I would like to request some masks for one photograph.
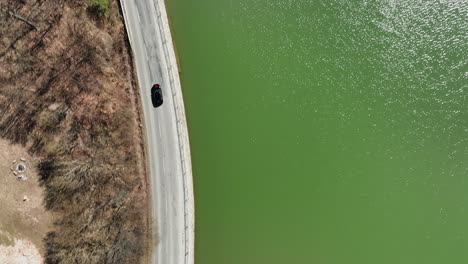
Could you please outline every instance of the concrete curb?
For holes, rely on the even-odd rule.
[[[170,80],[173,85],[171,86],[177,122],[177,126],[182,165],[184,188],[184,195],[185,240],[185,264],[194,264],[194,250],[195,228],[194,223],[195,219],[193,181],[191,157],[189,139],[181,86],[178,67],[174,50],[172,37],[170,29],[164,0],[156,0],[156,8],[161,32],[164,39],[163,46],[165,47],[164,52],[167,57],[168,69]]]
[[[185,236],[185,259],[184,264],[194,264],[195,220],[194,198],[192,169],[190,149],[189,139],[181,86],[178,67],[176,58],[170,29],[165,4],[163,0],[154,0],[157,18],[159,27],[156,29],[160,31],[163,41],[163,52],[165,56],[169,78],[171,85],[171,93],[173,98],[175,114],[177,122],[176,126],[178,135],[179,147],[181,157],[184,191],[184,216],[185,228],[184,232]],[[126,28],[128,29],[126,10],[124,0],[119,0],[121,4]],[[132,45],[131,32],[127,30],[131,47]]]

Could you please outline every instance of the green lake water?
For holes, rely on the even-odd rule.
[[[421,1],[293,0],[167,0],[168,9],[182,72],[181,76],[190,134],[196,201],[196,264],[281,264],[286,263],[355,264],[413,264],[468,263],[468,1],[456,0]]]

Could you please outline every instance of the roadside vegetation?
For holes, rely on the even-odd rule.
[[[97,14],[98,16],[107,17],[109,16],[109,0],[89,0],[88,3],[88,7],[91,12]]]
[[[147,203],[141,135],[132,79],[131,63],[127,48],[122,22],[119,17],[117,1],[97,0],[42,0],[14,1],[0,0],[0,137],[26,146],[30,154],[39,160],[38,170],[41,184],[46,190],[45,207],[59,216],[53,228],[44,239],[46,263],[142,263],[147,252]],[[107,19],[90,19],[89,8],[95,6]]]

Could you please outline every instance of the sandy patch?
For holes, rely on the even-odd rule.
[[[31,260],[26,262],[20,262],[28,259],[18,258],[19,262],[12,262],[13,256],[24,256],[19,254],[29,254],[33,256],[44,252],[43,240],[46,234],[50,229],[52,220],[51,214],[44,209],[43,202],[43,188],[39,186],[39,182],[34,160],[27,154],[26,149],[18,145],[12,145],[7,140],[0,139],[0,203],[1,207],[0,222],[0,263],[40,263],[43,261],[35,262]],[[24,173],[18,172],[18,164],[24,164]],[[2,259],[9,255],[8,259]]]
[[[43,260],[37,249],[30,241],[24,240],[19,240],[15,241],[14,246],[4,246],[0,245],[0,263],[7,264],[39,264],[43,263]]]

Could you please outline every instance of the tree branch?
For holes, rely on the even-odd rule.
[[[11,16],[17,19],[22,21],[32,27],[36,30],[38,29],[36,25],[25,18],[19,15],[18,15],[15,13],[8,10],[0,10],[3,12],[7,13]]]

